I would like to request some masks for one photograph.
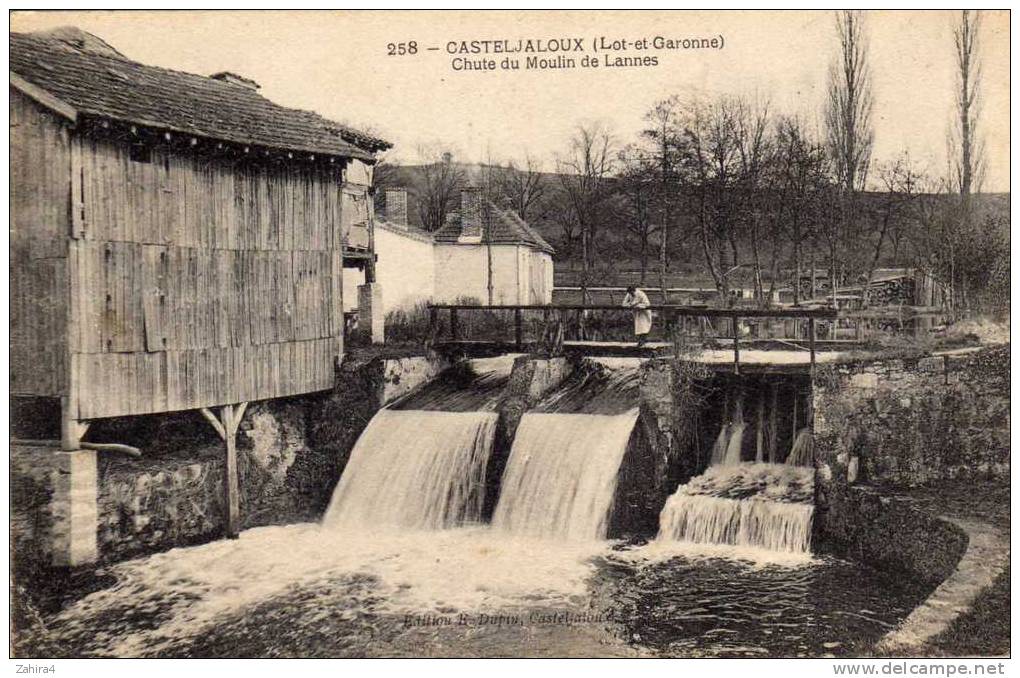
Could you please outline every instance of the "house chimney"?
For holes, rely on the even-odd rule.
[[[403,226],[407,226],[407,193],[406,189],[400,188],[385,190],[385,221]]]
[[[228,71],[224,71],[215,73],[209,76],[210,78],[236,85],[255,91],[260,90],[260,85],[255,81]]]
[[[476,187],[468,187],[461,190],[461,239],[480,241],[482,234],[482,204],[481,190]]]

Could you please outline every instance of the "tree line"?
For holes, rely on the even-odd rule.
[[[472,178],[447,155],[432,154],[421,163],[415,189],[419,221],[426,230],[438,230],[456,207],[458,187],[469,181],[481,186],[491,200],[535,225],[554,226],[559,259],[579,263],[581,291],[613,274],[621,259],[634,262],[641,284],[665,287],[679,260],[694,261],[724,304],[733,288],[751,286],[760,305],[771,305],[779,288],[791,289],[794,303],[834,293],[840,286],[860,286],[866,306],[869,285],[879,267],[891,265],[919,268],[947,284],[956,303],[971,304],[975,293],[1008,298],[1008,218],[977,210],[974,195],[980,190],[984,157],[979,124],[980,70],[978,55],[980,15],[963,10],[953,31],[956,66],[956,100],[949,139],[950,167],[942,174],[923,171],[907,154],[879,163],[872,158],[874,101],[865,16],[857,11],[836,13],[837,54],[828,75],[826,103],[820,131],[800,116],[777,111],[767,98],[745,96],[667,97],[655,103],[644,116],[645,127],[636,138],[624,141],[599,122],[578,125],[566,148],[557,156],[555,172],[544,173],[535,159],[527,156],[522,165],[485,163]],[[815,276],[826,280],[824,294]]]

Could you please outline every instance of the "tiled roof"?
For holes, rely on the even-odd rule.
[[[482,210],[488,222],[483,232],[487,235],[487,242],[494,244],[508,244],[525,245],[554,255],[555,250],[536,230],[531,227],[513,211],[501,209],[490,203],[487,210]],[[433,234],[434,241],[441,243],[452,243],[458,241],[462,233],[462,223],[459,215],[454,215],[445,225]]]
[[[374,152],[391,146],[387,142],[326,119],[313,112],[282,107],[261,96],[254,88],[213,78],[140,64],[120,56],[113,50],[97,50],[64,35],[10,33],[10,70],[20,77],[74,108],[80,114],[121,121],[161,130],[268,148],[372,159]]]
[[[381,228],[396,234],[427,242],[433,242],[433,235],[429,232],[409,224],[399,224],[376,217],[375,226]]]

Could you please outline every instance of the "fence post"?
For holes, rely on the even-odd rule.
[[[814,374],[816,359],[815,338],[816,340],[815,323],[815,317],[810,317],[808,321],[809,329],[809,340],[810,362],[810,371],[812,375]]]
[[[740,320],[739,316],[734,316],[733,319],[734,357],[734,373],[739,375],[740,371],[739,366],[739,335],[740,333],[739,328]]]
[[[450,323],[451,341],[458,341],[459,337],[458,318],[458,313],[456,308],[450,308]]]
[[[515,331],[515,345],[518,350],[523,347],[523,311],[519,308],[514,309]]]

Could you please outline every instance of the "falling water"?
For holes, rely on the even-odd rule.
[[[484,496],[486,470],[492,448],[498,414],[491,412],[450,412],[383,409],[376,414],[358,439],[323,520],[325,528],[385,528],[442,529],[480,520]]]
[[[624,414],[611,415],[530,413],[523,417],[518,427],[502,482],[501,494],[493,518],[494,529],[517,534],[578,540],[605,539],[619,471],[639,411],[634,408]]]
[[[693,479],[670,497],[660,515],[659,540],[750,547],[790,553],[809,553],[812,515],[813,470],[777,464],[738,464],[740,465],[710,467],[706,473]]]
[[[795,466],[813,466],[813,435],[810,428],[805,427],[799,430],[791,447],[791,451],[786,461],[787,464]]]
[[[724,424],[713,446],[710,463],[713,466],[732,466],[740,463],[744,432],[747,425],[742,421]]]
[[[451,412],[494,411],[502,396],[515,361],[521,354],[506,354],[495,357],[463,360],[444,371],[435,379],[387,406],[390,410],[422,410]]]

